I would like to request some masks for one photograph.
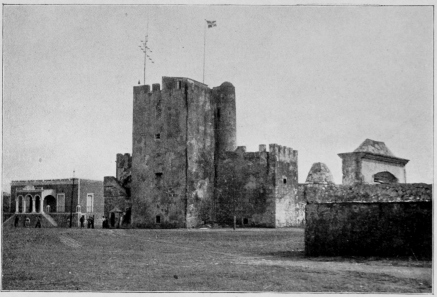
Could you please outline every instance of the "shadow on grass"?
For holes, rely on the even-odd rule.
[[[354,263],[369,264],[376,265],[374,264],[393,266],[423,267],[428,268],[432,267],[432,260],[417,260],[410,257],[395,257],[391,258],[381,257],[356,257],[352,256],[346,257],[342,257],[338,256],[334,257],[321,256],[319,257],[309,257],[305,256],[305,251],[301,250],[295,251],[278,251],[265,253],[261,253],[258,255],[265,256],[269,256],[279,258],[284,258],[290,260],[304,260],[318,262],[333,262]]]
[[[282,258],[295,259],[305,259],[305,252],[301,250],[297,250],[299,251],[279,251],[264,253],[260,253],[261,256],[270,256]]]

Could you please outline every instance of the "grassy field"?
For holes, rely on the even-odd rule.
[[[431,261],[415,261],[407,259],[318,258],[304,258],[304,231],[300,229],[239,229],[235,231],[227,229],[201,230],[160,230],[54,229],[18,229],[3,229],[2,252],[2,290],[135,291],[253,291],[300,292],[383,292],[428,293],[432,291],[432,276]]]

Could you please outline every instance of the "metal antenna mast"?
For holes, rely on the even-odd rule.
[[[153,51],[147,46],[148,42],[148,31],[149,21],[147,21],[147,28],[145,38],[144,40],[141,40],[141,45],[139,45],[140,48],[144,54],[144,65],[143,82],[144,86],[146,83],[146,63],[148,58],[153,64],[155,62],[153,61],[148,53]]]

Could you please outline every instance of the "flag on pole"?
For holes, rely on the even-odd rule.
[[[206,20],[208,27],[209,28],[215,27],[216,25],[216,21],[210,21]]]

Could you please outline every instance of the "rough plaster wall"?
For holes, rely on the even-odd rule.
[[[234,86],[230,82],[226,82],[217,87],[213,88],[212,93],[213,99],[215,106],[215,116],[216,126],[217,150],[221,152],[228,151],[234,151],[236,148],[236,99]]]
[[[220,223],[232,224],[234,213],[237,217],[237,222],[241,224],[241,220],[245,218],[249,219],[249,224],[255,226],[274,227],[274,190],[272,180],[272,175],[267,151],[261,152],[247,153],[237,150],[237,152],[227,152],[222,154],[220,158],[217,185],[217,189],[218,211],[217,218]]]
[[[186,89],[188,104],[188,138],[187,147],[188,159],[187,184],[188,190],[187,213],[187,227],[194,227],[209,219],[209,210],[213,196],[214,174],[214,127],[213,123],[214,113],[213,107],[211,101],[211,92],[208,88],[191,83],[186,83]]]
[[[305,217],[306,197],[305,198],[306,185],[304,184],[298,184],[297,198],[296,198],[294,206],[294,212],[296,220],[294,221],[293,222],[293,226],[299,227],[303,227],[305,224]]]
[[[133,205],[132,210],[133,226],[138,227],[156,228],[179,227],[185,227],[186,167],[186,127],[187,111],[184,90],[178,89],[169,89],[148,93],[148,86],[134,87],[133,137],[132,176],[132,193]],[[163,173],[159,188],[156,184],[156,174]],[[157,104],[160,99],[162,112],[160,116],[156,111]],[[157,215],[161,216],[161,224],[156,224],[155,219]],[[161,140],[155,140],[155,134],[161,133]]]
[[[354,186],[318,185],[305,186],[305,194],[307,199],[305,237],[305,249],[308,256],[326,255],[331,256],[403,256],[430,257],[432,244],[432,186],[425,184],[395,184],[379,185],[359,184]]]
[[[342,182],[343,180],[343,185],[353,185],[353,184],[358,182],[362,182],[361,169],[361,163],[359,158],[359,154],[343,154],[342,159],[342,171],[343,175]]]
[[[281,227],[298,226],[301,219],[297,216],[296,209],[298,206],[296,205],[298,186],[298,156],[297,151],[293,151],[291,148],[273,144],[275,145],[270,145],[269,152],[272,159],[275,159],[275,174],[274,178],[275,192],[275,227]],[[284,179],[286,179],[286,183],[284,183]]]
[[[307,256],[405,256],[423,258],[431,258],[432,254],[432,202],[367,203],[322,203],[308,204],[306,211],[305,250]]]
[[[397,178],[399,183],[406,183],[405,167],[401,165],[391,164],[379,161],[373,160],[362,159],[361,164],[361,171],[365,183],[373,184],[374,180],[373,175],[379,172],[387,171],[393,174]]]

